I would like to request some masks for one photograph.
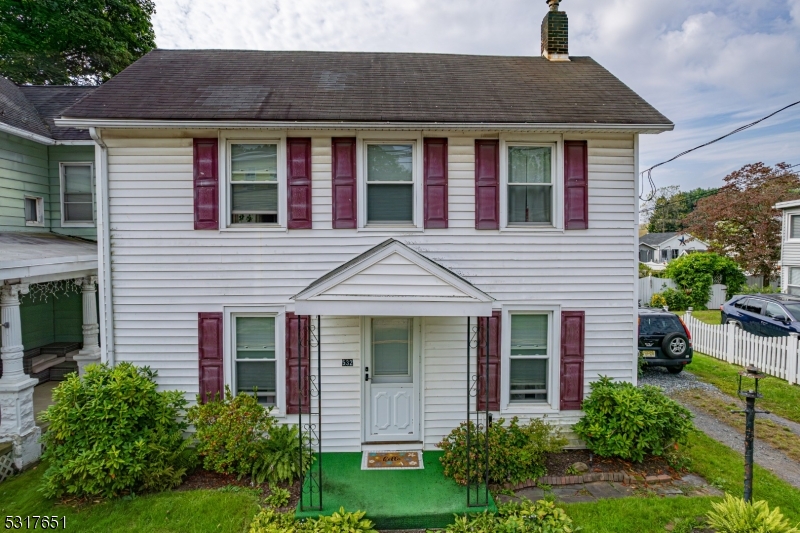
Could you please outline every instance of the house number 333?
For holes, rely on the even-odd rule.
[[[42,516],[34,515],[32,516],[6,516],[4,523],[4,530],[20,530],[24,528],[25,530],[38,529],[49,529],[53,530],[62,529],[66,529],[66,516]]]

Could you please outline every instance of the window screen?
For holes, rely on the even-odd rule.
[[[258,397],[259,402],[268,405],[276,405],[276,388],[275,317],[235,317],[235,356],[236,392],[255,393]]]
[[[517,146],[508,148],[508,224],[552,224],[552,198],[553,194],[552,183],[552,149],[548,147],[525,147]]]
[[[513,314],[511,318],[510,367],[509,400],[513,403],[538,402],[547,401],[547,381],[549,357],[548,342],[548,315],[531,315]]]
[[[414,191],[413,154],[413,144],[368,144],[367,149],[367,224],[409,224],[413,223],[413,195]]]
[[[411,326],[412,320],[404,318],[400,319],[378,318],[372,320],[372,352],[373,366],[372,373],[374,382],[410,382],[412,378],[411,355],[412,351],[411,336]]]
[[[276,224],[278,220],[277,145],[273,144],[231,144],[231,168],[230,175],[231,197],[231,224]]]
[[[795,239],[800,239],[800,215],[791,215],[790,218],[790,238]]]
[[[63,220],[67,223],[93,223],[92,175],[90,165],[63,165]]]

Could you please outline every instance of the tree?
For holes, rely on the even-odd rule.
[[[0,74],[19,84],[97,84],[108,79],[155,47],[155,35],[150,18],[156,10],[154,0],[1,0],[0,5]]]
[[[730,258],[711,252],[699,252],[682,256],[668,263],[664,273],[665,277],[672,279],[680,289],[689,297],[692,306],[696,309],[705,309],[710,296],[710,290],[713,283],[717,282],[727,286],[726,294],[728,298],[740,292],[746,281],[746,277],[737,264]]]
[[[725,184],[714,197],[700,199],[696,208],[687,218],[687,231],[710,243],[710,250],[729,256],[748,272],[762,276],[765,282],[775,276],[780,258],[781,234],[781,212],[773,208],[776,203],[800,198],[800,176],[785,162],[772,167],[759,163],[747,165],[724,178]]]
[[[680,192],[678,186],[670,186],[659,189],[657,197],[645,208],[649,210],[648,232],[652,233],[665,232],[675,232],[685,230],[685,217],[695,209],[699,199],[715,194],[717,189],[707,189],[699,188],[686,192]]]

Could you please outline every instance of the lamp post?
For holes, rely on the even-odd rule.
[[[749,503],[752,498],[753,464],[754,439],[755,427],[755,417],[756,413],[768,413],[768,411],[756,411],[755,406],[756,399],[763,397],[759,392],[759,381],[767,377],[767,375],[763,373],[754,365],[750,365],[743,371],[739,373],[738,388],[738,395],[746,399],[746,407],[744,413],[746,417],[745,448],[745,468],[744,491],[744,500]],[[752,380],[755,388],[746,390],[742,388],[748,384],[742,382],[745,379]],[[735,411],[740,413],[743,411]]]

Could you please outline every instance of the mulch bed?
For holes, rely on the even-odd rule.
[[[251,482],[249,477],[245,477],[238,481],[235,475],[217,473],[198,468],[185,478],[184,482],[174,490],[178,491],[204,489],[209,490],[219,489],[230,490],[225,487],[240,487],[243,489],[260,490],[262,500],[271,494],[271,487],[269,483],[255,484]],[[291,496],[288,504],[284,507],[277,509],[280,511],[293,511],[297,506],[300,496],[300,482],[296,481],[290,486],[284,483],[277,486],[289,490]]]
[[[661,457],[646,457],[642,463],[634,463],[615,458],[601,457],[593,454],[588,450],[566,450],[562,452],[547,454],[546,460],[547,476],[568,476],[567,469],[576,462],[581,462],[589,466],[589,472],[605,473],[618,472],[634,473],[645,476],[664,475],[676,476],[679,474]]]

